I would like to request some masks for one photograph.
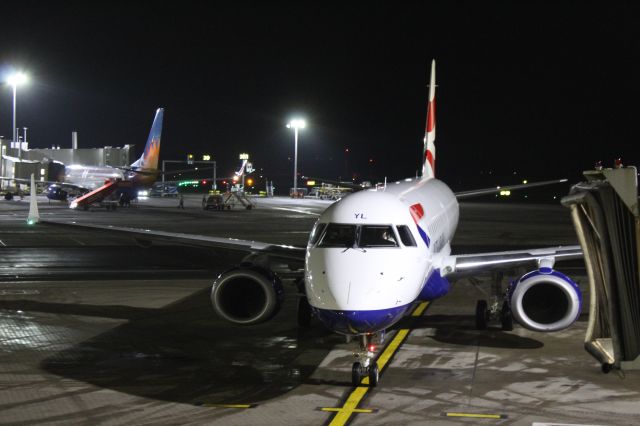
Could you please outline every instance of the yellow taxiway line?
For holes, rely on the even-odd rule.
[[[360,403],[370,389],[368,377],[364,377],[361,381],[360,385],[355,388],[347,398],[343,406],[330,408],[321,408],[322,411],[336,412],[334,417],[329,424],[331,426],[340,426],[345,425],[353,414],[360,413],[372,413],[378,411],[373,409],[361,409],[357,408]],[[400,329],[392,340],[385,348],[376,361],[378,368],[381,373],[397,350],[407,337],[411,330],[409,329]],[[411,314],[412,317],[418,317],[422,315],[430,302],[421,302],[414,310]]]
[[[494,414],[472,413],[462,413],[452,412],[448,412],[443,414],[447,417],[472,418],[493,419],[502,419],[507,417],[499,414]]]

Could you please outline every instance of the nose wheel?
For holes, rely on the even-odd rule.
[[[360,362],[354,362],[352,368],[352,384],[354,387],[359,385],[363,377],[363,370],[362,366]]]
[[[371,387],[373,387],[377,386],[379,378],[379,370],[376,362],[372,364],[374,365],[370,366],[368,374],[369,378],[369,383]]]
[[[369,367],[365,367],[359,362],[354,362],[352,369],[352,385],[355,387],[359,386],[361,382],[364,377],[369,377],[369,385],[373,387],[377,386],[379,379],[379,369],[376,363],[371,363]]]

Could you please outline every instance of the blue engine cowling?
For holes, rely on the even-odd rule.
[[[251,325],[263,322],[271,318],[280,310],[284,297],[284,291],[281,281],[277,275],[270,270],[254,266],[248,267],[236,267],[221,274],[214,282],[211,293],[211,301],[215,312],[221,317],[233,323],[243,325]]]
[[[567,328],[575,322],[580,314],[582,302],[582,295],[578,285],[567,276],[550,268],[540,268],[540,270],[529,272],[511,283],[506,296],[514,318],[519,323],[526,328],[536,331],[557,331]]]

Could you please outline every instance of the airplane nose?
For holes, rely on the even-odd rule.
[[[307,285],[307,293],[310,303],[314,306],[328,309],[345,310],[359,309],[363,304],[370,305],[371,298],[379,296],[388,277],[382,273],[378,273],[359,266],[363,264],[365,253],[357,250],[349,250],[345,252],[342,248],[316,249],[307,259],[306,281]]]
[[[308,253],[306,265],[305,278],[306,290],[307,296],[311,305],[326,309],[340,309],[348,303],[349,295],[349,284],[350,274],[345,272],[343,262],[348,256],[342,257],[330,252],[344,249],[316,249]]]

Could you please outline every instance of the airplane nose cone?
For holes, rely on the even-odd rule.
[[[314,306],[330,309],[356,309],[364,271],[358,271],[358,262],[362,260],[362,252],[354,249],[332,248],[314,250],[307,259],[306,277],[307,293],[310,303]]]
[[[306,270],[306,291],[311,305],[319,308],[341,310],[379,309],[399,306],[414,301],[409,295],[412,278],[400,260],[390,258],[388,253],[382,250],[371,250],[334,248],[311,249],[307,255]]]
[[[407,303],[395,303],[396,299],[389,301],[389,284],[384,275],[384,267],[367,270],[357,267],[362,263],[365,252],[358,250],[347,250],[354,253],[349,253],[341,249],[326,249],[317,251],[307,258],[306,281],[307,296],[318,318],[325,326],[334,331],[345,334],[359,334],[376,332],[389,327],[399,320],[411,306],[411,301]],[[368,260],[380,261],[369,257]]]

